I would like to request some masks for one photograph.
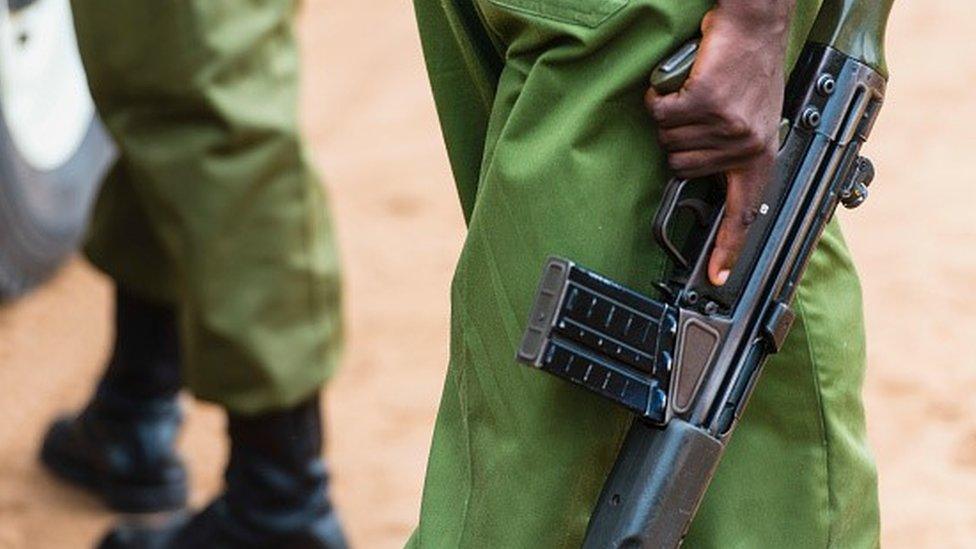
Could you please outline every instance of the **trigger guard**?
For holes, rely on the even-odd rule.
[[[676,263],[683,269],[689,269],[690,263],[671,240],[669,234],[669,229],[674,212],[679,208],[681,192],[690,180],[675,178],[669,181],[665,188],[661,202],[655,215],[652,231],[655,240],[658,244],[670,257]]]

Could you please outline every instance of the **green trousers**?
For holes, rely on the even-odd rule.
[[[96,104],[121,153],[98,198],[87,253],[94,264],[131,290],[150,299],[171,301],[179,307],[186,383],[195,395],[245,415],[296,404],[316,391],[333,370],[340,338],[337,258],[320,184],[305,158],[297,129],[298,56],[292,29],[296,0],[73,0],[80,47]]]
[[[453,282],[450,360],[430,453],[419,524],[408,544],[412,547],[576,547],[581,542],[591,511],[630,421],[628,415],[604,400],[553,377],[515,364],[514,356],[546,256],[562,255],[650,295],[665,269],[663,257],[651,240],[651,219],[668,174],[641,99],[653,65],[695,33],[709,0],[414,0],[427,66],[468,230]],[[859,282],[837,225],[831,225],[813,258],[796,300],[797,321],[783,351],[770,361],[693,525],[686,547],[858,548],[878,545],[878,515],[875,471],[867,443],[861,397],[865,352]],[[790,56],[793,61],[819,5],[813,0],[799,0]]]

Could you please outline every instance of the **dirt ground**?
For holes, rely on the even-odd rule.
[[[463,229],[424,74],[412,15],[405,0],[373,0],[369,2],[307,2],[301,22],[306,67],[304,123],[316,161],[327,177],[346,267],[347,354],[343,369],[328,392],[329,449],[335,473],[335,496],[356,547],[400,547],[416,522],[428,445],[446,363],[449,279],[463,238]],[[866,395],[870,432],[880,472],[884,545],[891,547],[963,547],[976,545],[976,310],[976,299],[964,292],[976,278],[976,229],[972,222],[976,177],[968,166],[976,139],[976,46],[972,39],[971,0],[934,0],[930,2],[900,2],[892,18],[888,42],[892,77],[887,104],[868,149],[880,172],[868,204],[855,213],[841,214],[863,277],[870,344]],[[48,478],[34,462],[38,438],[52,415],[83,403],[109,348],[109,288],[105,280],[78,259],[42,290],[0,312],[0,548],[87,548],[113,518],[93,500]],[[203,503],[219,488],[225,445],[221,415],[211,407],[192,404],[182,445],[192,466],[194,503]]]

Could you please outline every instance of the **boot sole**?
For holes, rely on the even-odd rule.
[[[136,485],[119,483],[103,478],[84,463],[58,452],[47,444],[43,444],[40,462],[56,476],[88,491],[99,497],[110,509],[123,513],[149,513],[179,510],[185,507],[188,496],[188,488],[186,482],[154,485]]]

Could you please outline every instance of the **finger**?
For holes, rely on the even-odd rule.
[[[749,162],[749,156],[734,150],[718,149],[707,149],[675,152],[668,155],[668,165],[675,175],[684,178],[698,178],[739,169]]]
[[[723,217],[715,245],[710,257],[708,267],[708,276],[711,283],[716,286],[721,286],[726,283],[737,260],[745,240],[745,227],[742,227],[738,217],[735,213],[726,212]]]
[[[699,149],[711,149],[726,148],[737,143],[735,139],[717,129],[715,125],[697,124],[667,128],[662,128],[658,133],[660,143],[664,149],[670,152],[678,152]]]
[[[649,86],[645,92],[644,99],[644,105],[649,115],[653,116],[653,106],[656,101],[660,96],[652,86]]]
[[[696,108],[694,97],[684,88],[674,93],[666,95],[659,95],[650,87],[645,94],[645,106],[651,116],[660,128],[667,128],[691,124],[698,121],[702,118],[702,109]]]
[[[758,216],[757,200],[765,183],[765,170],[758,172],[747,173],[741,172],[732,172],[727,175],[726,209],[717,234],[715,244],[709,260],[708,275],[712,285],[720,286],[726,283],[745,244],[749,228]]]

